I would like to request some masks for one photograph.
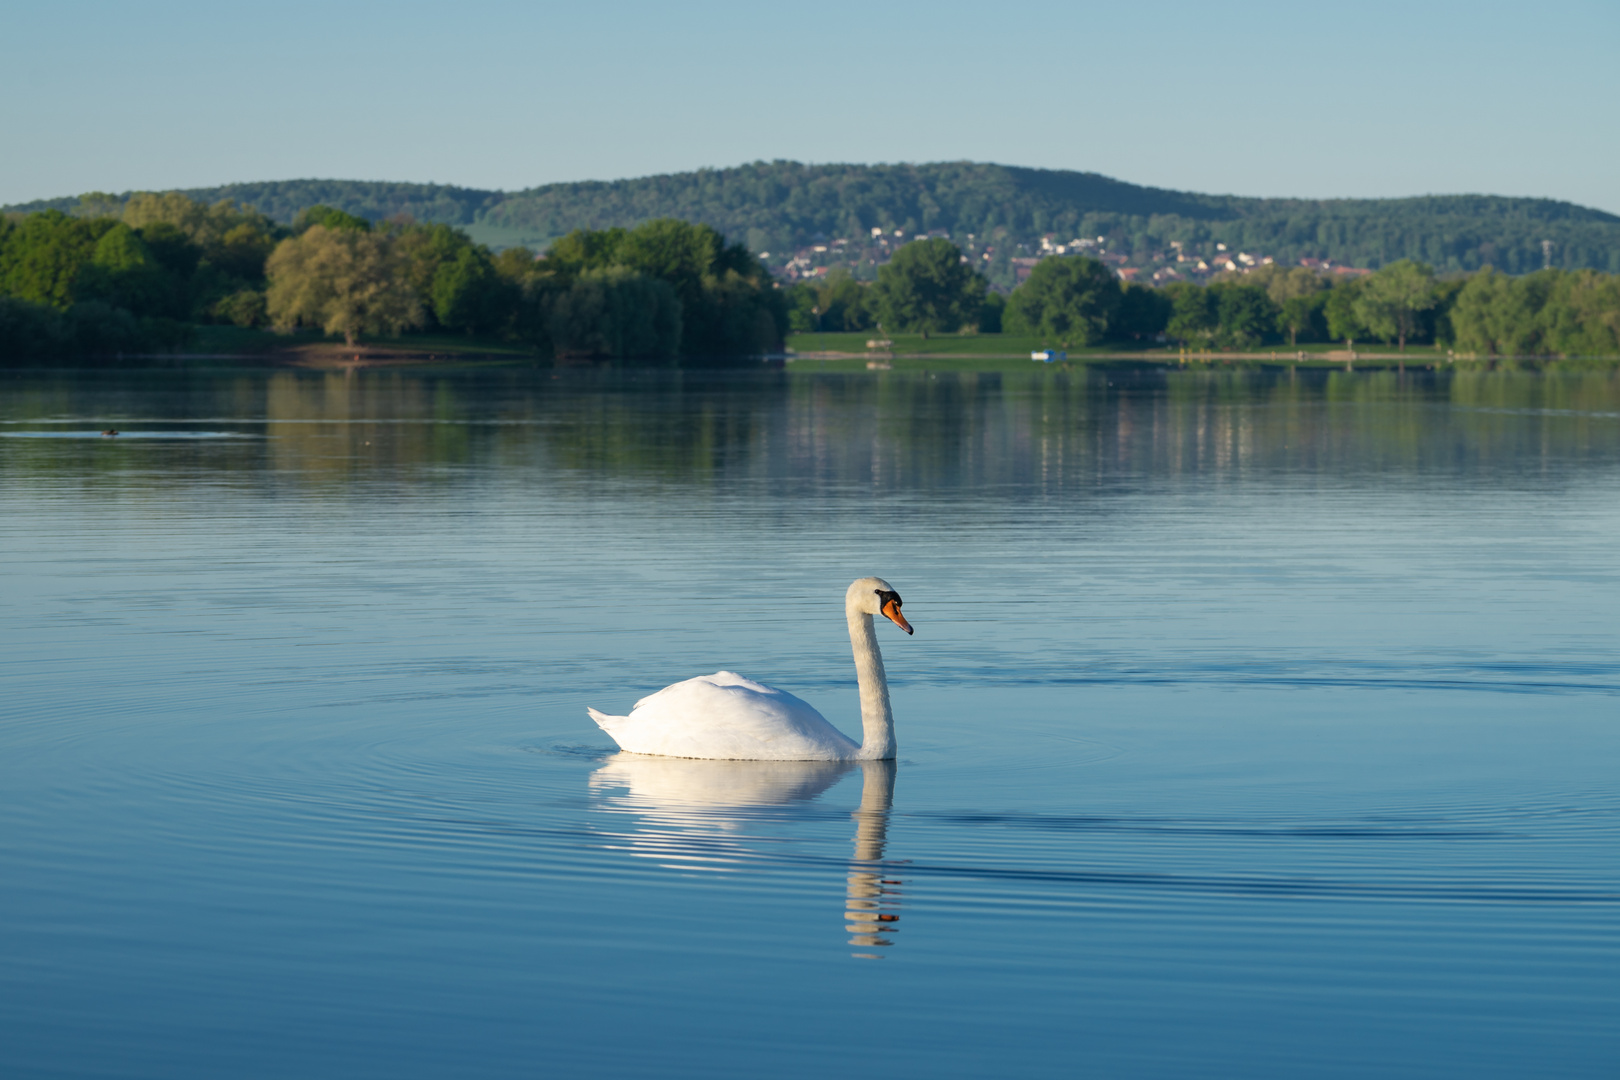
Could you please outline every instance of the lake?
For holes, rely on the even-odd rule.
[[[1244,1077],[1613,1077],[1620,1064],[1620,376],[1615,373],[1116,370],[832,373],[797,364],[747,373],[608,370],[114,371],[0,374],[0,1071],[9,1077]],[[859,736],[843,589],[867,573],[894,583],[917,635],[880,625],[901,750],[894,766],[699,762],[618,755],[584,708],[617,713],[668,682],[728,668],[794,692]]]

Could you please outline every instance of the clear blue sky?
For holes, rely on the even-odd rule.
[[[513,189],[559,180],[616,178],[781,157],[814,162],[974,160],[1094,171],[1140,183],[1208,192],[1328,197],[1477,192],[1558,197],[1620,213],[1620,4],[1615,0],[1305,3],[844,2],[808,5],[614,0],[560,4],[465,0],[458,4],[159,0],[141,4],[61,0],[13,6],[3,17],[7,56],[0,68],[0,203],[95,190],[154,189],[300,176],[408,180]]]

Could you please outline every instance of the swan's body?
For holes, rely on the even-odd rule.
[[[853,583],[846,594],[846,609],[860,690],[863,740],[859,745],[831,725],[816,709],[793,695],[727,671],[678,682],[638,701],[628,716],[611,716],[589,708],[590,717],[627,752],[675,757],[744,760],[801,761],[843,761],[892,759],[896,753],[885,672],[874,632],[873,615],[882,614],[910,633],[912,629],[900,613],[901,600],[892,588],[879,578],[864,578]]]

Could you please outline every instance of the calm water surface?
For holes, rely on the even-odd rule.
[[[7,1077],[1475,1077],[1613,1077],[1620,1067],[1620,378],[1614,374],[824,373],[794,369],[734,375],[552,371],[13,375],[0,378],[0,1065]],[[618,755],[583,709],[617,711],[671,681],[727,667],[791,690],[859,732],[842,592],[869,572],[896,584],[918,635],[883,634],[902,756],[895,767],[680,762]]]

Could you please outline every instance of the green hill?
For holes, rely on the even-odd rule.
[[[976,250],[992,247],[1001,266],[1010,255],[1035,252],[1044,234],[1061,241],[1105,237],[1107,251],[1140,262],[1178,242],[1188,251],[1213,253],[1216,243],[1288,262],[1309,256],[1347,265],[1374,267],[1405,257],[1419,258],[1442,270],[1474,270],[1487,263],[1514,274],[1543,266],[1543,241],[1552,241],[1552,265],[1620,272],[1620,216],[1553,200],[1474,195],[1379,199],[1307,200],[1208,195],[1140,186],[1089,173],[959,162],[912,165],[807,165],[790,162],[761,163],[615,181],[553,184],[510,193],[425,184],[323,180],[247,183],[187,191],[194,199],[242,201],[285,223],[304,207],[322,202],[377,221],[399,214],[461,226],[479,240],[498,247],[521,243],[540,247],[576,227],[604,228],[670,215],[713,225],[780,266],[794,250],[843,238],[864,249],[872,229],[947,233],[962,243],[972,233]],[[79,206],[69,197],[9,207],[13,212]]]

